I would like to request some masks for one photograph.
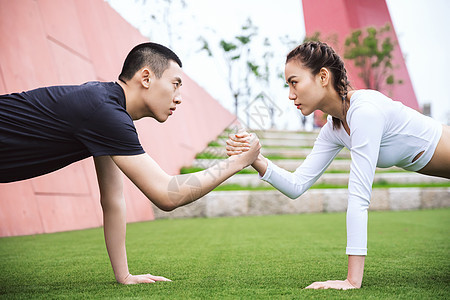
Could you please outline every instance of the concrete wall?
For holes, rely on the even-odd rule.
[[[326,212],[345,212],[347,209],[348,189],[311,189],[295,200],[290,199],[278,191],[274,190],[258,191],[213,191],[197,201],[170,212],[164,212],[155,207],[154,212],[157,219],[171,218],[202,217],[225,217],[288,214],[319,213]],[[441,188],[378,188],[373,190],[369,211],[390,210],[409,210],[439,208],[450,207],[450,188],[443,187]]]
[[[102,0],[0,0],[0,94],[23,91],[41,86],[61,84],[80,84],[91,80],[114,81],[119,73],[125,56],[134,45],[148,40]],[[93,162],[90,158],[53,173],[29,180],[7,184],[0,184],[0,236],[22,235],[78,229],[101,226],[102,218],[99,195]],[[182,87],[183,103],[166,123],[160,124],[152,119],[140,120],[136,124],[140,138],[145,150],[170,174],[176,174],[181,166],[190,164],[195,155],[199,152],[227,126],[233,121],[234,117],[186,75]],[[154,219],[153,211],[149,201],[127,180],[125,193],[127,201],[127,221],[132,222]]]

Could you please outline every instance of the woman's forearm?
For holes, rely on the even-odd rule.
[[[265,173],[267,169],[268,163],[266,158],[261,154],[259,154],[257,159],[252,163],[252,167],[258,172],[261,177],[264,176]]]
[[[365,256],[355,255],[349,255],[348,258],[348,271],[347,280],[356,288],[360,288],[362,284],[363,274],[364,270]]]

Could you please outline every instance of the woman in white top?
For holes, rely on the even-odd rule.
[[[450,178],[450,127],[443,125],[398,102],[394,101],[374,90],[356,90],[348,91],[349,84],[342,59],[327,44],[319,42],[308,42],[297,47],[288,54],[285,67],[285,77],[290,89],[289,98],[305,117],[318,109],[329,115],[327,122],[320,132],[312,150],[303,163],[295,172],[291,173],[275,165],[260,154],[252,165],[259,173],[261,177],[290,198],[295,199],[304,193],[319,178],[342,148],[346,146],[351,152],[351,166],[348,186],[347,235],[348,274],[346,280],[316,282],[306,287],[316,289],[328,288],[341,289],[361,288],[365,257],[367,253],[367,210],[370,203],[373,179],[376,167],[398,166],[408,170],[430,175]],[[247,149],[246,142],[250,136],[246,133],[233,134],[227,142],[227,155],[239,154]]]

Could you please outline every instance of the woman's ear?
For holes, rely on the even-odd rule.
[[[320,82],[322,85],[324,87],[328,85],[330,80],[330,73],[328,69],[323,67],[322,67],[319,72]]]

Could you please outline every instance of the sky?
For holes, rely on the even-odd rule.
[[[114,9],[152,41],[167,45],[175,51],[183,62],[183,70],[227,109],[234,113],[233,98],[229,90],[226,77],[227,69],[218,47],[220,39],[230,40],[241,31],[241,27],[249,17],[258,29],[258,37],[253,40],[252,56],[262,56],[261,48],[262,37],[270,38],[273,57],[272,66],[278,73],[283,71],[285,56],[292,47],[280,39],[286,36],[289,40],[299,42],[303,40],[305,33],[301,0],[229,0],[225,1],[213,0],[185,0],[183,6],[181,1],[174,0],[170,10],[165,10],[167,0],[107,0]],[[430,102],[432,110],[432,117],[441,122],[450,124],[450,89],[446,79],[450,66],[449,52],[450,48],[450,0],[386,0],[418,101],[420,106]],[[301,115],[288,99],[288,91],[284,86],[284,81],[273,75],[268,84],[255,86],[253,90],[265,92],[276,107],[278,112],[275,116],[277,129],[297,130],[301,128]],[[214,56],[210,58],[205,51],[198,51],[203,44],[198,40],[200,36],[207,40]],[[168,31],[164,17],[171,25]],[[251,103],[255,93],[246,99]],[[246,104],[242,104],[241,109],[245,108]],[[308,125],[313,121],[308,118]]]

